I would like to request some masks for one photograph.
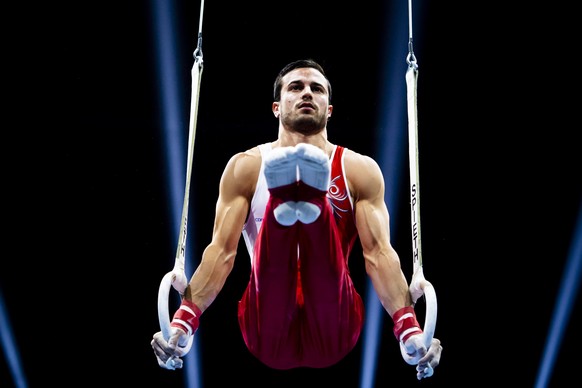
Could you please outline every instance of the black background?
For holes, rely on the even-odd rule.
[[[0,287],[29,386],[68,385],[184,386],[184,372],[159,369],[150,346],[151,335],[158,330],[157,295],[160,280],[173,266],[176,243],[172,229],[177,221],[170,216],[159,85],[151,3],[85,2],[67,8],[62,5],[17,10],[18,22],[7,37],[5,124],[5,253],[0,266]],[[417,382],[414,368],[405,364],[385,318],[374,386],[471,386],[511,382],[515,386],[534,386],[576,224],[581,198],[579,124],[573,120],[570,85],[576,77],[570,63],[568,10],[534,6],[508,8],[505,2],[438,2],[416,1],[414,49],[419,65],[419,134],[424,272],[436,289],[439,305],[436,335],[444,346],[441,363],[432,378]],[[300,3],[206,2],[203,17],[203,69],[193,171],[189,232],[196,242],[187,247],[196,259],[210,240],[219,177],[230,155],[276,137],[276,121],[271,114],[272,84],[279,69],[294,59],[312,57],[324,65],[333,86],[334,115],[329,125],[330,141],[376,157],[378,141],[377,120],[383,110],[380,80],[386,68],[406,69],[407,20],[401,21],[398,43],[387,32],[394,21],[394,2],[372,1],[360,4],[320,1]],[[261,387],[302,386],[358,387],[362,342],[338,365],[324,370],[274,371],[262,365],[245,349],[236,319],[236,306],[248,279],[249,259],[241,240],[238,258],[223,291],[204,315],[196,339],[201,349],[203,387],[239,385]],[[200,3],[175,0],[176,55],[184,135],[187,140],[192,55],[197,43]],[[577,365],[580,319],[578,299],[558,353],[551,386],[563,386]],[[408,277],[411,273],[408,196],[400,191],[392,239]],[[358,248],[350,260],[354,278],[363,295],[367,286]],[[7,362],[1,362],[1,387],[12,385]],[[398,58],[387,52],[388,43],[403,45]]]

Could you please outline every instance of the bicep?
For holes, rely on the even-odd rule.
[[[358,202],[356,209],[356,222],[358,229],[359,236],[362,246],[363,252],[367,257],[376,256],[378,252],[390,248],[389,231],[389,215],[386,206],[383,201],[376,201],[364,199]]]
[[[229,197],[225,197],[221,195],[218,199],[216,205],[216,212],[212,238],[212,244],[221,247],[222,250],[229,252],[235,251],[242,232],[248,209],[248,201],[243,196]]]
[[[237,164],[241,161],[241,157],[233,157],[226,167],[221,178],[219,194],[216,204],[212,240],[203,253],[201,261],[194,274],[189,284],[189,290],[193,302],[197,304],[203,311],[210,305],[224,285],[227,277],[233,268],[239,242],[250,201],[249,194],[252,190],[252,185],[249,185],[248,172],[252,172],[252,166],[237,169]]]
[[[374,161],[369,158],[363,158],[358,161],[362,165],[357,165],[357,171],[361,171],[353,176],[353,184],[356,194],[356,204],[355,209],[356,223],[360,239],[364,253],[372,254],[378,250],[389,248],[390,244],[389,239],[389,213],[384,200],[384,182],[383,177],[378,165]]]
[[[246,220],[250,203],[252,196],[252,187],[250,178],[246,169],[236,164],[245,163],[243,161],[235,159],[230,161],[222,175],[220,182],[219,194],[215,209],[215,220],[214,222],[212,243],[217,245],[226,251],[236,251],[243,227]]]
[[[389,213],[384,198],[384,185],[382,175],[379,169],[369,168],[368,173],[359,178],[361,188],[356,206],[356,220],[359,236],[362,246],[366,271],[381,302],[385,309],[391,315],[399,308],[410,304],[410,299],[407,282],[401,269],[398,255],[390,243]]]

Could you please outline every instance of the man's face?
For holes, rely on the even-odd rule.
[[[276,115],[279,114],[283,125],[289,129],[307,135],[319,132],[325,128],[332,111],[332,107],[329,103],[329,97],[328,84],[326,79],[318,70],[311,68],[297,68],[285,75],[282,80],[281,98],[279,102],[274,103],[273,108]]]

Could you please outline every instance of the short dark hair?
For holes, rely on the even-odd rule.
[[[328,85],[327,84],[329,95],[328,102],[331,103],[332,91],[331,84],[325,73],[324,69],[319,63],[312,59],[302,59],[291,62],[281,69],[276,78],[274,84],[274,89],[273,93],[274,101],[280,101],[281,96],[282,82],[282,78],[288,73],[295,69],[300,68],[313,68],[317,70],[326,78]]]

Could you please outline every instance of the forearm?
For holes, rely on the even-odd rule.
[[[247,192],[248,177],[237,179],[232,172],[236,163],[230,162],[221,180],[220,194],[216,206],[216,213],[212,241],[204,251],[199,265],[193,274],[185,293],[185,297],[191,301],[203,312],[213,302],[224,285],[233,268],[239,241],[251,198],[243,194]]]
[[[203,313],[215,299],[223,287],[234,265],[234,261],[236,254],[236,250],[232,251],[227,251],[211,243],[205,250],[200,263],[193,275],[185,292],[184,297],[194,303]]]
[[[390,247],[381,252],[377,252],[368,255],[364,253],[366,265],[365,264],[366,271],[369,277],[382,305],[391,317],[398,310],[412,304],[412,300],[410,295],[407,281],[401,269],[399,259],[392,247]]]

